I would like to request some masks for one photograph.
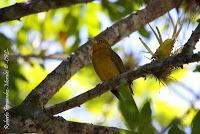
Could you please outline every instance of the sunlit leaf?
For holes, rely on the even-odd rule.
[[[186,126],[189,126],[192,122],[193,119],[197,112],[196,110],[192,109],[190,109],[190,111],[186,117],[182,120],[182,124]]]
[[[139,112],[137,106],[133,97],[130,91],[128,89],[127,91],[127,86],[121,85],[120,88],[120,93],[121,99],[119,101],[119,107],[127,125],[131,130],[136,130],[139,124],[138,125],[139,119],[139,115],[140,117]]]
[[[183,107],[175,105],[171,105],[164,101],[158,100],[154,100],[155,113],[155,117],[156,121],[158,121],[161,126],[165,126],[169,124],[171,121],[172,120],[177,117],[177,118],[182,116],[184,114],[185,110]],[[169,112],[169,111],[173,111],[174,112]]]
[[[192,124],[192,134],[198,134],[200,131],[200,111],[198,111],[195,117],[194,116],[191,126]]]
[[[142,4],[140,3],[142,2],[137,0],[133,2],[132,0],[120,0],[114,1],[111,5],[110,2],[107,0],[102,0],[102,4],[103,8],[107,11],[112,21],[114,21],[120,18],[125,16],[133,11],[137,9],[139,9],[139,5]]]
[[[28,29],[27,29],[23,27],[17,32],[17,45],[19,46],[23,46],[27,44],[28,40]]]
[[[200,65],[197,65],[193,72],[200,72]]]
[[[5,49],[6,51],[8,49],[10,53],[11,51],[11,47],[12,43],[10,39],[6,37],[3,33],[0,33],[0,42],[1,46],[0,49],[1,53],[3,53]]]
[[[98,18],[98,16],[97,16],[100,11],[100,6],[99,4],[91,3],[86,7],[85,12],[84,18],[83,20],[83,24],[81,25],[86,25],[90,36],[92,37],[96,35],[100,32],[100,22]],[[92,17],[92,22],[91,20]]]
[[[177,124],[173,124],[171,128],[169,129],[168,134],[185,134],[185,132],[179,128]]]
[[[92,113],[92,114],[99,115],[103,114],[103,113],[107,111],[105,110],[112,110],[111,108],[114,106],[112,102],[112,99],[110,91],[109,93],[104,94],[99,97],[93,99],[87,102],[85,105],[88,111]],[[108,109],[106,108],[108,103],[108,106],[109,104],[110,109]]]
[[[152,124],[152,113],[150,105],[150,102],[149,101],[145,101],[147,102],[145,103],[140,111],[140,122],[139,133],[144,134],[148,133],[149,134],[154,134],[155,132],[154,128]]]
[[[150,36],[150,32],[148,32],[145,28],[141,28],[139,31],[140,34],[144,37],[149,38]]]

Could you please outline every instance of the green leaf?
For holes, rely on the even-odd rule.
[[[155,130],[152,124],[152,113],[150,105],[150,101],[146,101],[146,102],[143,106],[140,112],[140,122],[139,133],[144,134],[148,133],[149,134],[154,134],[155,132]]]
[[[196,115],[193,119],[192,124],[192,134],[199,134],[200,130],[200,111],[198,111]]]
[[[28,29],[24,27],[22,27],[17,33],[16,37],[17,39],[17,45],[19,46],[23,46],[27,44],[28,42]]]
[[[85,10],[85,13],[83,17],[85,19],[81,19],[83,20],[82,25],[86,25],[89,33],[90,37],[94,37],[96,35],[100,32],[100,22],[98,18],[98,15],[97,15],[100,10],[100,7],[102,7],[98,4],[94,3],[90,3]],[[91,20],[92,17],[92,22]]]
[[[146,4],[148,4],[152,1],[150,0],[144,0],[145,5]]]
[[[0,49],[1,53],[5,50],[9,49],[9,53],[10,51],[10,49],[12,44],[11,40],[4,35],[5,34],[0,33],[0,45],[1,45]]]
[[[199,56],[200,56],[200,51],[196,54]]]
[[[22,74],[20,73],[22,72],[17,72],[15,75],[15,77],[22,80],[26,82],[29,82],[27,78]]]
[[[185,132],[178,127],[177,124],[174,123],[172,127],[169,129],[168,134],[185,134]]]
[[[119,103],[119,107],[121,111],[121,113],[123,116],[126,122],[127,127],[133,130],[133,131],[136,130],[139,124],[139,113],[138,109],[131,92],[129,90],[128,91],[126,86],[120,86],[120,95],[122,99],[121,99]]]
[[[85,104],[86,107],[89,113],[90,112],[92,114],[98,115],[104,113],[105,111],[105,105],[107,105],[108,103],[109,107],[112,107],[111,92],[110,94],[109,92],[104,94],[100,97],[98,97],[91,100],[86,103]]]
[[[150,38],[150,32],[148,31],[143,27],[144,28],[140,28],[139,32],[143,37]]]
[[[102,0],[101,3],[101,4],[106,11],[108,11],[105,13],[108,13],[111,20],[114,21],[120,19],[122,17],[123,17],[137,9],[139,9],[140,5],[144,2],[140,0],[121,0],[113,1],[111,5],[110,1],[106,0]]]
[[[197,65],[193,72],[200,72],[200,65]]]
[[[151,110],[150,103],[148,100],[143,106],[141,110],[141,118],[145,118],[143,119],[147,121],[147,122],[151,122],[151,117],[152,111]]]

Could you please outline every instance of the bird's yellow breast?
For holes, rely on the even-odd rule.
[[[97,51],[93,53],[92,59],[92,63],[96,72],[102,81],[106,81],[120,74],[115,64],[112,60],[111,55],[112,57],[112,50],[105,48],[107,49],[105,49],[102,48]]]

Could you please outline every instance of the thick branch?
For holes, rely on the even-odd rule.
[[[33,14],[50,10],[50,9],[54,9],[64,7],[69,7],[69,6],[81,3],[85,3],[93,1],[94,0],[30,0],[29,2],[23,3],[17,3],[11,6],[2,8],[0,10],[0,23],[3,22],[19,19],[22,17],[32,14]]]
[[[74,54],[71,54],[69,58],[65,60],[52,72],[29,94],[23,103],[23,104],[27,106],[29,105],[43,107],[54,94],[64,85],[67,80],[80,69],[91,62],[90,60],[92,52],[91,46],[90,46],[92,42],[88,41],[87,43],[83,45],[78,49],[76,50]],[[128,35],[144,26],[146,24],[153,20],[169,11],[171,9],[179,5],[181,1],[182,0],[156,0],[146,7],[146,8],[135,13],[130,14],[129,16],[117,22],[112,26],[108,28],[97,36],[95,38],[97,41],[102,38],[106,40],[110,44],[116,43],[117,42]]]
[[[45,114],[46,113],[39,112],[37,113],[35,113],[33,117],[30,117],[22,120],[19,116],[11,118],[9,132],[14,133],[12,132],[22,133],[26,132],[37,133],[57,134],[102,134],[120,134],[120,132],[124,131],[124,132],[128,130],[125,130],[113,127],[98,126],[96,125],[86,123],[82,123],[67,121],[61,117],[50,117]],[[0,131],[6,133],[4,128],[1,128]]]
[[[193,50],[195,49],[195,46],[199,40],[200,34],[200,23],[196,28],[194,32],[192,33],[191,37],[188,41],[184,46],[183,50],[182,51],[183,54],[188,54],[189,55],[193,54]]]
[[[174,66],[174,67],[189,63],[194,62],[200,61],[200,55],[198,54],[194,54],[191,56],[186,56],[179,54],[178,55],[172,56],[168,58],[162,60],[154,61],[140,67],[136,70],[131,70],[124,73],[107,82],[105,82],[96,86],[95,88],[88,91],[69,100],[55,105],[46,109],[47,113],[51,115],[54,115],[64,111],[72,108],[77,107],[89,100],[101,95],[106,92],[110,90],[114,87],[120,86],[119,85],[121,80],[122,81],[134,80],[136,79],[144,76],[148,74],[152,74],[155,70],[159,70],[170,66]]]

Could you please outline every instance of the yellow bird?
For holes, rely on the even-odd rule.
[[[107,81],[120,74],[126,71],[123,63],[120,57],[112,50],[110,45],[109,45],[107,41],[103,40],[101,40],[92,44],[93,53],[92,54],[92,63],[95,70],[97,74],[102,81]],[[119,99],[120,99],[120,95],[118,90],[116,89],[111,90],[111,92]],[[132,83],[130,80],[129,84],[129,88],[132,93],[133,93],[131,86],[131,82]]]

